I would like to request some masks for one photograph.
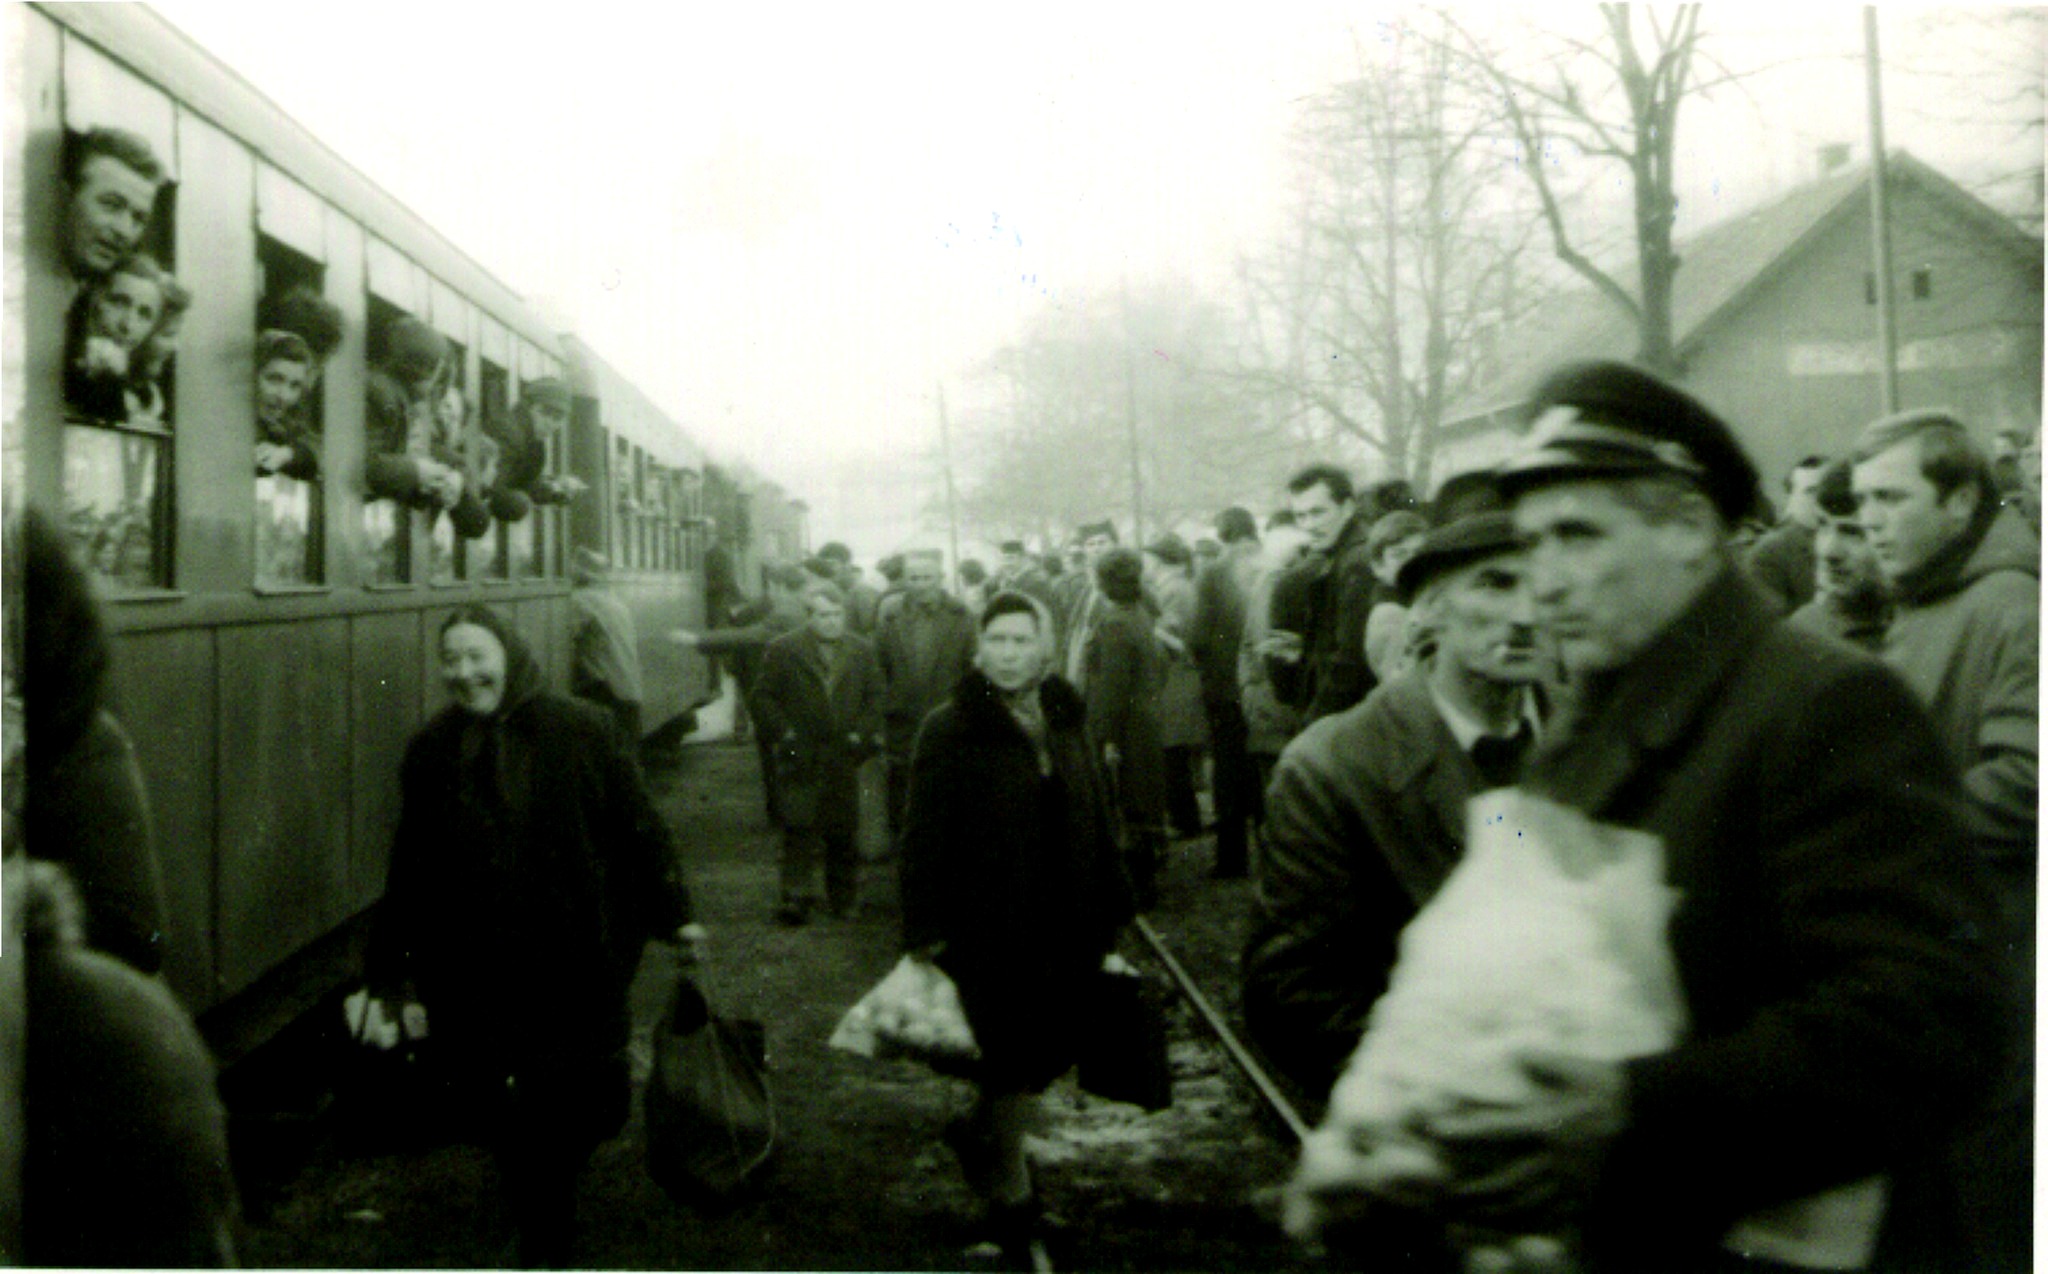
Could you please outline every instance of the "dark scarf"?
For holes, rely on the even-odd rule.
[[[496,709],[482,716],[456,706],[457,801],[467,817],[465,822],[484,831],[494,853],[510,848],[507,837],[518,830],[529,812],[531,772],[507,759],[505,740],[508,725],[544,690],[544,677],[536,660],[520,636],[496,611],[475,603],[461,607],[443,626],[442,632],[456,624],[472,624],[490,631],[505,649],[504,689]]]

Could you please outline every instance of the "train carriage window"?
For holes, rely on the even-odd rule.
[[[625,569],[631,569],[632,521],[637,506],[632,481],[632,447],[626,439],[615,437],[611,470],[614,509],[613,534],[615,565]]]
[[[171,274],[175,193],[163,147],[133,130],[96,124],[65,135],[63,160],[67,220],[63,240],[66,264],[79,287],[66,317],[64,352],[63,503],[66,525],[82,558],[115,591],[169,587],[173,583],[172,368],[178,328],[192,295]]]
[[[440,334],[374,290],[368,298],[370,367],[366,376],[363,532],[363,578],[373,586],[413,582],[413,520],[437,513],[456,502],[460,471],[436,456],[437,403],[450,375],[447,341]]]
[[[269,236],[258,237],[263,292],[257,306],[254,367],[255,583],[260,588],[314,587],[324,581],[324,396],[319,390],[326,363],[343,339],[343,321],[340,309],[324,298],[322,264]]]

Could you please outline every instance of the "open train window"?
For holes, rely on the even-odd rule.
[[[324,396],[320,388],[325,365],[342,340],[340,309],[324,298],[324,265],[276,239],[264,234],[258,240],[261,291],[255,318],[254,386],[255,582],[258,588],[315,587],[324,581]]]
[[[441,585],[490,578],[498,574],[496,544],[482,513],[481,488],[485,474],[470,426],[473,400],[467,380],[466,349],[453,341],[447,341],[446,373],[431,397],[432,440],[427,449],[432,457],[457,469],[462,475],[463,493],[454,507],[429,511],[430,582]]]
[[[67,130],[63,163],[67,190],[64,251],[78,289],[65,321],[62,501],[65,525],[80,556],[112,592],[169,588],[173,582],[173,365],[178,327],[192,294],[172,275],[176,184],[163,146],[127,129],[97,125]]]
[[[411,510],[395,498],[382,496],[373,482],[366,482],[366,497],[363,504],[362,574],[366,583],[387,585],[404,584],[412,581]],[[365,412],[366,450],[374,466],[381,449],[395,444],[403,452],[410,428],[409,405],[402,396],[402,386],[385,384],[382,373],[371,371]],[[367,303],[368,334],[373,364],[388,347],[391,332],[406,311],[372,292]],[[395,428],[399,436],[389,436]]]

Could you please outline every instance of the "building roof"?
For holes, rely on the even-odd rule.
[[[1719,323],[1742,307],[1778,266],[1807,246],[1840,219],[1854,214],[1869,197],[1868,163],[1834,172],[1676,243],[1682,264],[1673,280],[1672,341],[1681,360]],[[1571,358],[1633,358],[1638,345],[1636,322],[1605,296],[1587,287],[1545,303],[1532,319],[1510,330],[1502,341],[1500,372],[1445,415],[1449,428],[1521,406],[1548,370]],[[1890,155],[1888,186],[1917,185],[1963,219],[2039,267],[2043,243],[1948,178],[1900,150]]]

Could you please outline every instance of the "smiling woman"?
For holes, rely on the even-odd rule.
[[[412,739],[401,774],[401,810],[386,890],[366,959],[368,986],[387,1003],[415,1000],[426,1007],[430,1045],[450,1087],[449,1110],[458,1133],[493,1148],[520,1244],[521,1263],[553,1268],[565,1262],[573,1228],[576,1179],[593,1148],[618,1130],[627,1112],[627,988],[648,939],[689,939],[690,897],[681,879],[673,837],[610,719],[589,705],[546,691],[541,668],[510,624],[485,605],[460,606],[441,627],[441,671],[452,702]]]

